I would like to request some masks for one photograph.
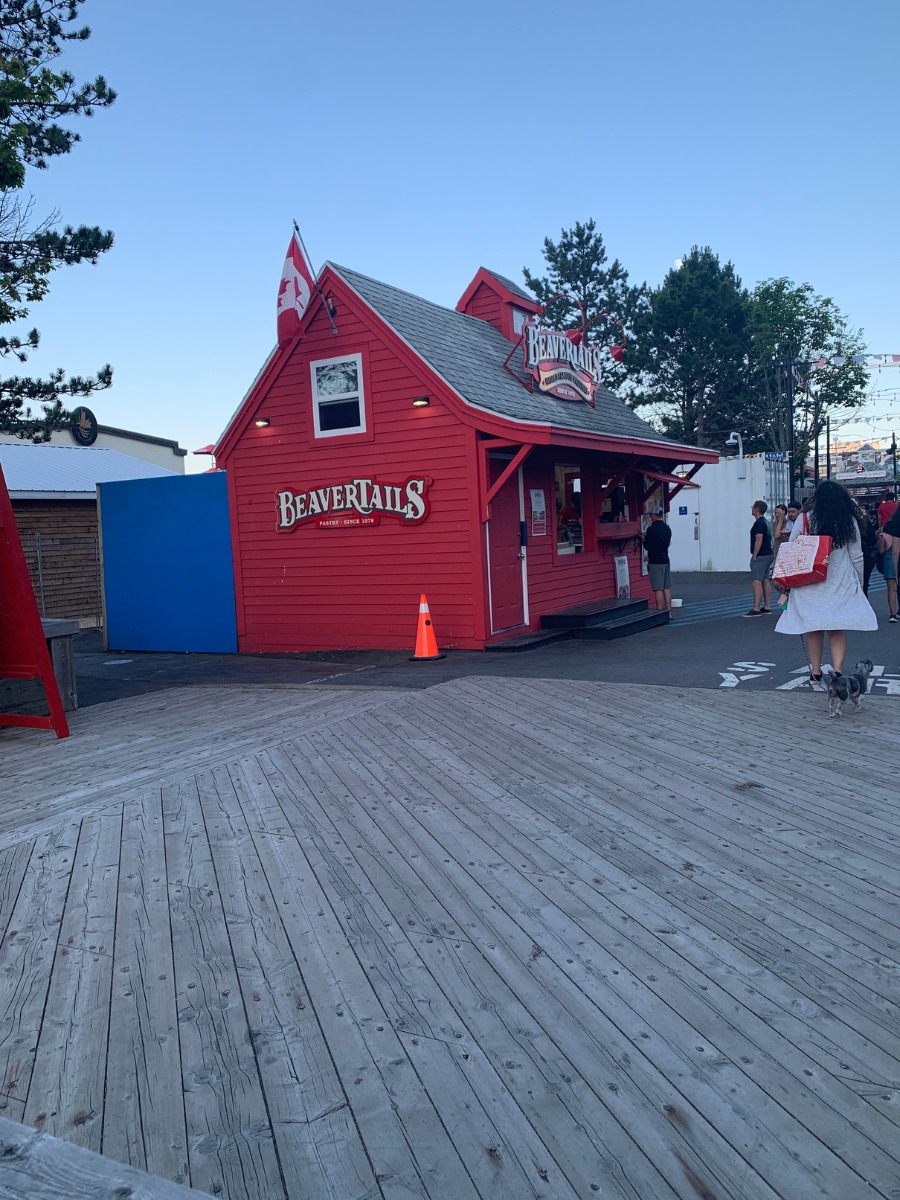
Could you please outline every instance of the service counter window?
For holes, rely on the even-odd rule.
[[[629,507],[626,500],[626,492],[625,487],[620,485],[613,488],[603,500],[600,508],[599,519],[601,523],[617,523],[629,521]],[[605,492],[612,480],[602,480],[601,487]]]
[[[582,472],[579,466],[557,464],[554,469],[555,505],[557,537],[557,554],[568,555],[582,553],[584,549],[584,537],[582,513]]]

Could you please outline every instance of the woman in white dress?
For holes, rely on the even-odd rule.
[[[877,618],[862,589],[863,553],[854,500],[845,488],[833,481],[827,480],[817,485],[809,515],[809,533],[832,536],[832,546],[826,579],[822,582],[792,589],[787,606],[777,623],[776,632],[788,634],[805,634],[811,672],[810,683],[815,690],[826,690],[822,678],[822,661],[825,633],[828,633],[833,668],[836,674],[842,674],[847,645],[846,630],[875,630],[878,626]],[[795,521],[790,541],[806,531],[802,518]]]

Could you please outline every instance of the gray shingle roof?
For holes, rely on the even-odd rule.
[[[641,419],[607,388],[597,387],[595,407],[557,399],[537,390],[531,392],[509,374],[503,365],[511,350],[510,343],[487,322],[451,310],[330,262],[329,266],[432,367],[470,404],[507,419],[552,425],[562,429],[651,441],[675,448],[679,444],[671,442]]]
[[[487,268],[484,269],[510,292],[527,300],[532,304],[539,304],[536,298],[523,289],[522,286],[497,273]]]
[[[14,499],[40,495],[70,499],[94,497],[98,483],[175,475],[173,471],[108,448],[42,445],[23,443],[0,444],[0,462],[9,492]]]

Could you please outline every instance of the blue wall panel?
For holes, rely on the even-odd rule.
[[[233,574],[226,476],[224,472],[99,484],[104,586],[108,644],[110,649],[136,651],[237,652],[237,642]]]

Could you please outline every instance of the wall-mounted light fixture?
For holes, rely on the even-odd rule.
[[[260,417],[256,418],[254,423],[257,428],[262,428],[270,426],[270,419],[266,417]]]
[[[737,478],[742,479],[746,478],[746,464],[744,458],[742,437],[738,432],[732,431],[727,438],[725,443],[727,447],[738,446],[738,459]]]
[[[430,406],[430,397],[426,396],[415,397],[412,403],[414,407],[421,408]]]

